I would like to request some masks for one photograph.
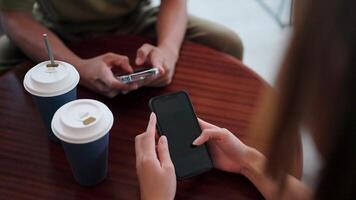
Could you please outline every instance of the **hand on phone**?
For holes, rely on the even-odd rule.
[[[112,53],[108,53],[92,58],[84,60],[76,64],[81,77],[81,84],[94,91],[104,95],[108,97],[112,97],[116,93],[119,91],[129,91],[137,89],[139,87],[135,84],[124,84],[115,78],[112,70],[117,70],[128,73],[132,73],[133,71],[126,56],[116,54]]]
[[[160,70],[160,76],[156,79],[149,83],[148,82],[148,86],[156,87],[160,87],[168,85],[172,82],[176,63],[178,59],[179,54],[178,49],[174,49],[163,46],[155,46],[146,43],[140,47],[137,51],[135,62],[138,66],[142,65],[146,63],[150,64],[156,67]]]
[[[229,172],[238,173],[240,172],[242,166],[246,163],[244,162],[247,152],[250,148],[239,140],[235,135],[226,129],[218,127],[202,120],[198,118],[202,131],[201,135],[194,140],[193,144],[198,146],[207,142],[208,142],[209,151],[213,161],[214,167],[221,170]]]
[[[201,128],[199,124],[192,105],[186,92],[182,91],[151,98],[149,102],[150,109],[155,113],[157,117],[159,133],[165,135],[170,142],[169,146],[170,153],[175,169],[176,175],[178,180],[181,180],[195,176],[208,171],[213,168],[213,164],[209,154],[207,145],[202,145],[198,147],[192,145],[192,143],[201,133]]]
[[[157,148],[155,143],[156,125],[156,117],[154,113],[151,113],[149,122],[146,131],[135,138],[136,166],[137,173],[140,187],[141,199],[162,199],[173,200],[176,192],[176,178],[173,164],[171,160],[168,148],[168,144],[166,136],[161,136],[158,141]]]

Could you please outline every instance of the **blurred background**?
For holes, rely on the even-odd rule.
[[[4,34],[3,33],[3,30],[0,22],[0,35]],[[0,21],[1,23],[1,19],[0,17]]]
[[[238,33],[242,39],[245,49],[243,62],[249,67],[259,74],[263,78],[272,85],[276,76],[282,57],[290,39],[292,26],[291,21],[291,12],[292,0],[201,0],[190,0],[188,4],[189,13],[194,15],[199,16],[224,25]],[[314,146],[310,139],[302,128],[303,151],[304,155],[304,168],[303,181],[312,187],[315,182],[315,177],[320,165],[320,159],[316,153]],[[160,0],[153,0],[153,5],[159,5]],[[0,36],[3,32],[0,25]]]
[[[188,6],[189,14],[195,15],[222,24],[238,33],[242,39],[245,48],[244,55],[244,63],[255,71],[267,81],[273,83],[280,60],[286,47],[287,42],[290,35],[290,29],[289,22],[291,6],[291,0],[204,0],[188,0]],[[282,27],[270,13],[278,14],[283,24],[288,25]],[[160,0],[153,0],[154,5],[159,5]],[[267,11],[266,6],[270,11],[272,12]]]

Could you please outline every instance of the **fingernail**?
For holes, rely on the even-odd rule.
[[[152,119],[154,115],[153,111],[152,113],[151,111],[150,118],[151,119]]]
[[[159,142],[162,144],[166,144],[167,143],[167,139],[166,136],[161,136]]]
[[[195,139],[192,144],[196,146],[198,145],[199,137]]]
[[[137,85],[136,84],[132,84],[129,86],[129,90],[136,90],[137,89]]]
[[[142,60],[139,56],[136,60],[136,64],[139,65],[142,63]]]

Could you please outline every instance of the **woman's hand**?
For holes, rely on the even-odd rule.
[[[167,138],[165,136],[161,136],[158,141],[157,148],[155,144],[156,124],[156,117],[154,113],[151,113],[149,123],[146,132],[136,136],[135,140],[136,162],[136,166],[137,172],[140,188],[141,195],[141,199],[148,200],[170,200],[174,199],[176,190],[176,181],[175,170],[169,154]]]
[[[136,60],[135,61],[136,65],[143,65],[144,63],[148,63],[154,67],[158,68],[160,73],[157,78],[150,82],[147,86],[160,87],[165,86],[171,83],[174,73],[175,67],[178,57],[178,51],[174,51],[174,50],[168,47],[162,46],[157,47],[150,44],[145,44],[137,50]]]
[[[193,145],[200,145],[206,142],[208,142],[209,151],[212,157],[215,168],[228,172],[239,173],[241,169],[245,164],[245,158],[247,152],[250,148],[239,140],[236,136],[225,128],[221,128],[211,124],[199,119],[199,122],[202,129],[202,133],[193,143]]]

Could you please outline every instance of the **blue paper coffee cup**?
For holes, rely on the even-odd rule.
[[[34,100],[39,110],[43,120],[48,133],[48,137],[55,142],[59,142],[59,140],[53,133],[51,129],[51,121],[54,114],[57,110],[59,108],[66,103],[76,99],[77,97],[76,87],[79,81],[79,74],[75,68],[71,65],[67,63],[60,61],[56,61],[54,62],[59,65],[56,67],[49,65],[51,61],[46,61],[41,63],[40,63],[29,70],[26,74],[24,80],[24,86],[27,91],[32,94]]]
[[[106,178],[108,170],[108,156],[109,132],[113,124],[113,117],[112,113],[107,106],[100,102],[95,100],[85,99],[80,99],[67,103],[57,110],[53,117],[51,126],[54,134],[61,140],[67,158],[71,167],[75,179],[80,185],[91,186],[98,184]]]

